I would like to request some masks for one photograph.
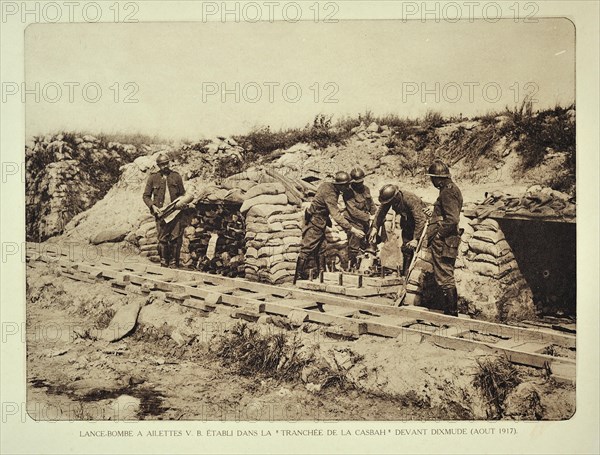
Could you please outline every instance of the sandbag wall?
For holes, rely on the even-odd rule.
[[[246,252],[245,275],[247,279],[274,284],[280,284],[292,281],[297,257],[300,249],[302,230],[302,211],[299,207],[289,204],[285,186],[279,182],[261,183],[249,189],[245,195],[246,198],[240,210],[246,217]]]
[[[135,242],[139,247],[141,256],[146,257],[151,261],[157,263],[161,262],[158,253],[158,243],[156,223],[155,219],[153,215],[149,215],[142,219],[140,226],[135,233]]]
[[[493,321],[512,321],[529,319],[535,316],[532,292],[522,274],[516,261],[511,248],[504,236],[497,221],[490,219],[471,219],[461,216],[460,226],[464,231],[459,249],[459,256],[456,261],[455,275],[459,297],[459,309],[476,317]],[[432,258],[429,249],[422,249],[415,264],[415,269],[409,278],[405,303],[420,306],[423,294],[429,290],[423,287],[434,286]]]

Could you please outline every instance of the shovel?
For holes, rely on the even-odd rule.
[[[403,283],[399,291],[395,302],[395,306],[401,306],[405,297],[407,293],[407,287],[409,280],[409,278],[414,268],[420,250],[425,237],[426,232],[429,224],[429,220],[427,220],[424,227],[407,272]]]

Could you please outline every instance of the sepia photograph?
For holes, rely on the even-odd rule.
[[[580,333],[581,307],[599,303],[581,299],[581,206],[577,199],[588,190],[579,183],[581,161],[579,97],[586,87],[576,86],[580,30],[571,18],[540,14],[535,2],[485,3],[473,18],[461,3],[436,2],[431,10],[416,2],[395,2],[398,15],[391,19],[345,17],[344,2],[189,2],[165,13],[165,20],[144,20],[144,2],[84,3],[67,11],[66,4],[3,2],[2,23],[38,14],[22,33],[24,81],[2,81],[2,102],[23,104],[21,164],[3,158],[2,175],[22,177],[24,205],[20,244],[3,243],[3,260],[23,261],[23,408],[3,405],[3,415],[20,414],[32,421],[83,424],[68,430],[80,443],[105,440],[237,441],[240,454],[245,440],[295,440],[346,436],[360,441],[475,437],[516,438],[523,422],[536,425],[573,420],[585,396],[580,396]],[[3,339],[19,330],[3,320]],[[597,434],[585,434],[585,448],[597,445]],[[159,420],[168,425],[129,425]]]

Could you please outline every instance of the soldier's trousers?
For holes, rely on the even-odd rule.
[[[319,259],[317,256],[321,245],[325,239],[325,233],[327,225],[327,218],[319,215],[312,215],[303,231],[302,242],[299,255],[300,259],[304,260],[308,259],[311,255],[314,255],[315,259]]]
[[[157,220],[157,231],[159,256],[160,256],[162,265],[168,265],[170,264],[179,265],[179,259],[182,241],[183,226],[180,214],[168,224]]]
[[[448,257],[453,255],[447,255],[444,239],[435,238],[430,245],[432,256],[434,278],[438,286],[443,290],[455,288],[456,284],[454,276],[454,272],[456,257]]]

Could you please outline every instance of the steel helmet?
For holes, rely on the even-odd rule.
[[[167,154],[163,153],[160,153],[157,157],[156,161],[157,165],[160,164],[168,163],[170,160]]]
[[[361,183],[364,181],[365,173],[362,169],[357,167],[351,170],[350,175],[351,178],[353,183]]]
[[[448,167],[443,161],[439,160],[435,160],[430,166],[426,175],[432,177],[446,178],[450,177],[450,172]]]
[[[389,202],[395,197],[398,192],[398,189],[395,185],[391,184],[387,184],[380,189],[379,196],[379,201],[381,204],[385,204]]]
[[[335,174],[335,179],[334,184],[339,185],[344,185],[350,183],[351,179],[349,174],[348,173],[343,171],[340,171]]]

